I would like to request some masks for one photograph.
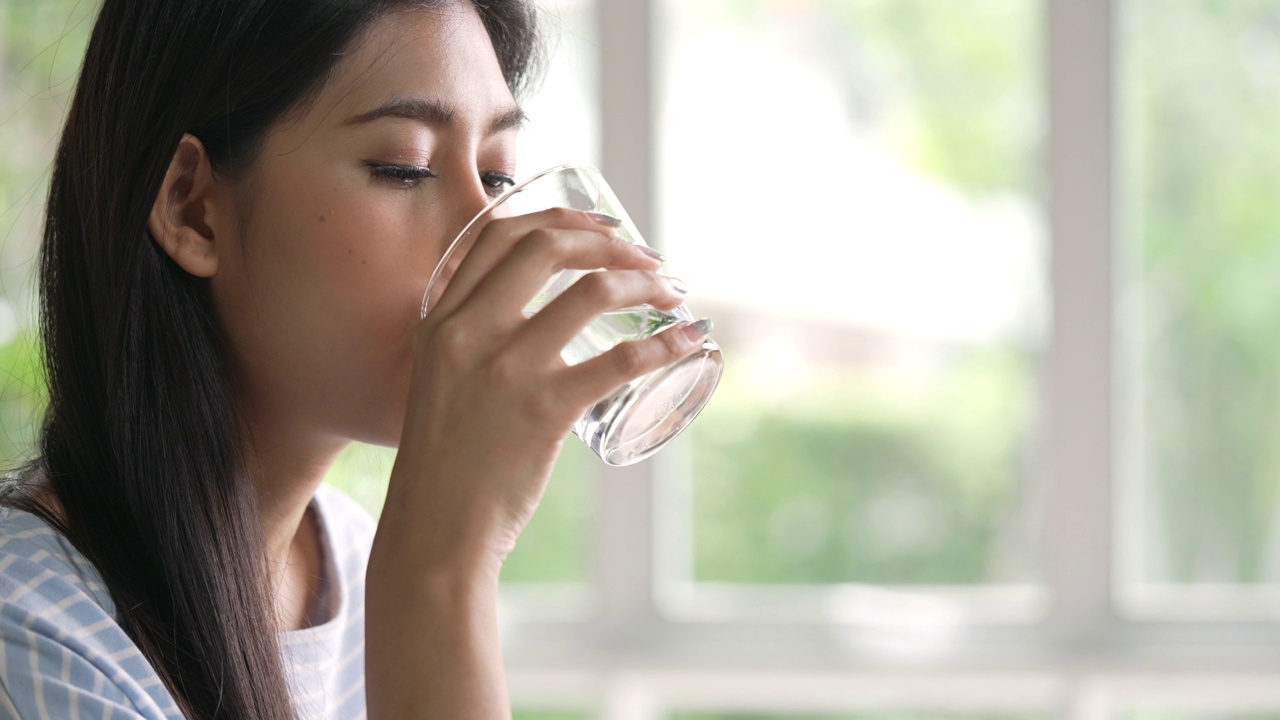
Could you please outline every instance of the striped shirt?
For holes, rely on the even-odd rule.
[[[68,541],[33,514],[0,507],[0,719],[68,719],[171,720],[183,717],[164,684],[118,623],[114,605],[96,570]],[[365,717],[364,672],[364,577],[375,524],[366,512],[340,491],[323,485],[311,503],[320,529],[324,569],[322,601],[313,627],[279,634],[286,675],[297,718],[345,720]]]

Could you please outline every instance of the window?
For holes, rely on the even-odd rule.
[[[1124,42],[1117,73],[1121,81],[1119,190],[1122,203],[1119,320],[1124,379],[1123,454],[1123,596],[1136,613],[1223,619],[1244,614],[1273,618],[1280,570],[1279,475],[1272,430],[1280,419],[1280,337],[1274,332],[1280,265],[1280,216],[1273,201],[1280,189],[1280,150],[1270,130],[1280,121],[1280,97],[1275,70],[1280,67],[1280,7],[1277,3],[1131,0],[1123,16]],[[1180,53],[1193,33],[1197,51]]]
[[[1259,720],[1280,714],[1275,646],[1279,567],[1276,430],[1280,407],[1280,205],[1280,0],[544,0],[550,31],[548,83],[530,103],[522,173],[568,160],[598,163],[644,233],[692,288],[689,306],[716,321],[728,373],[704,415],[670,449],[637,467],[607,469],[571,439],[543,506],[504,574],[503,632],[513,699],[525,718],[729,719]],[[93,9],[69,0],[0,0],[0,282],[0,360],[10,380],[0,392],[4,458],[26,452],[40,402],[31,356],[30,279],[44,172]],[[376,512],[394,453],[358,445],[330,477]]]
[[[789,585],[836,584],[984,586],[1036,584],[1041,577],[1033,525],[1044,495],[1034,465],[1045,332],[1046,275],[1039,163],[1043,138],[1040,3],[1029,0],[850,2],[669,2],[658,5],[657,225],[678,272],[692,278],[691,305],[715,319],[728,370],[715,400],[690,431],[690,505],[662,508],[667,515],[690,514],[689,580],[719,584]]]

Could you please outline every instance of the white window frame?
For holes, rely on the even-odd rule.
[[[1113,531],[1121,477],[1133,477],[1135,458],[1116,453],[1119,410],[1133,410],[1117,400],[1117,310],[1116,133],[1114,87],[1119,0],[1043,0],[1048,132],[1045,161],[1047,215],[1051,241],[1052,331],[1047,351],[1039,467],[1046,490],[1043,587],[925,588],[825,587],[774,588],[690,587],[662,575],[659,559],[688,551],[688,528],[661,528],[655,510],[687,491],[685,459],[673,452],[632,468],[598,470],[594,482],[589,589],[548,594],[515,587],[505,594],[504,642],[513,699],[517,706],[580,708],[604,720],[659,718],[671,710],[834,712],[901,709],[946,712],[1044,713],[1061,718],[1101,718],[1135,704],[1160,699],[1189,710],[1277,711],[1280,707],[1280,625],[1267,620],[1280,611],[1275,590],[1263,589],[1215,622],[1193,613],[1159,615],[1154,604],[1117,594],[1115,558],[1121,555]],[[597,0],[601,166],[642,231],[655,228],[655,16],[660,0]],[[904,603],[930,603],[959,612],[921,626],[892,611]]]

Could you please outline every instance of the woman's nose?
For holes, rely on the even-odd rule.
[[[462,189],[459,201],[459,206],[462,213],[468,220],[474,217],[482,211],[492,199],[488,194],[480,178],[474,174]]]
[[[459,214],[469,220],[477,215],[488,203],[492,198],[487,193],[481,174],[477,168],[477,158],[459,155],[445,159],[440,165],[441,180],[445,186],[444,190],[449,194],[449,205]]]
[[[459,262],[488,222],[504,215],[502,206],[480,216],[486,207],[492,200],[479,176],[474,170],[465,179],[449,184],[448,193],[446,222],[450,232],[447,243],[459,239],[452,261]]]
[[[447,230],[438,251],[444,254],[437,258],[435,268],[431,275],[433,282],[427,289],[423,307],[424,312],[437,301],[459,266],[469,253],[484,227],[493,216],[487,214],[483,217],[478,217],[490,200],[479,178],[472,172],[473,179],[448,184],[445,214],[441,216]]]

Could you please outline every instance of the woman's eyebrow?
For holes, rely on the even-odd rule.
[[[493,135],[507,130],[516,129],[520,129],[527,122],[528,118],[522,109],[518,107],[514,107],[495,116],[490,122],[487,129],[487,135]]]
[[[408,119],[432,126],[451,128],[456,124],[458,112],[437,100],[432,100],[402,96],[392,96],[373,110],[353,116],[342,123],[344,127],[364,124],[385,118]],[[520,107],[512,107],[493,116],[487,124],[486,134],[491,135],[507,130],[521,128],[528,118]]]

